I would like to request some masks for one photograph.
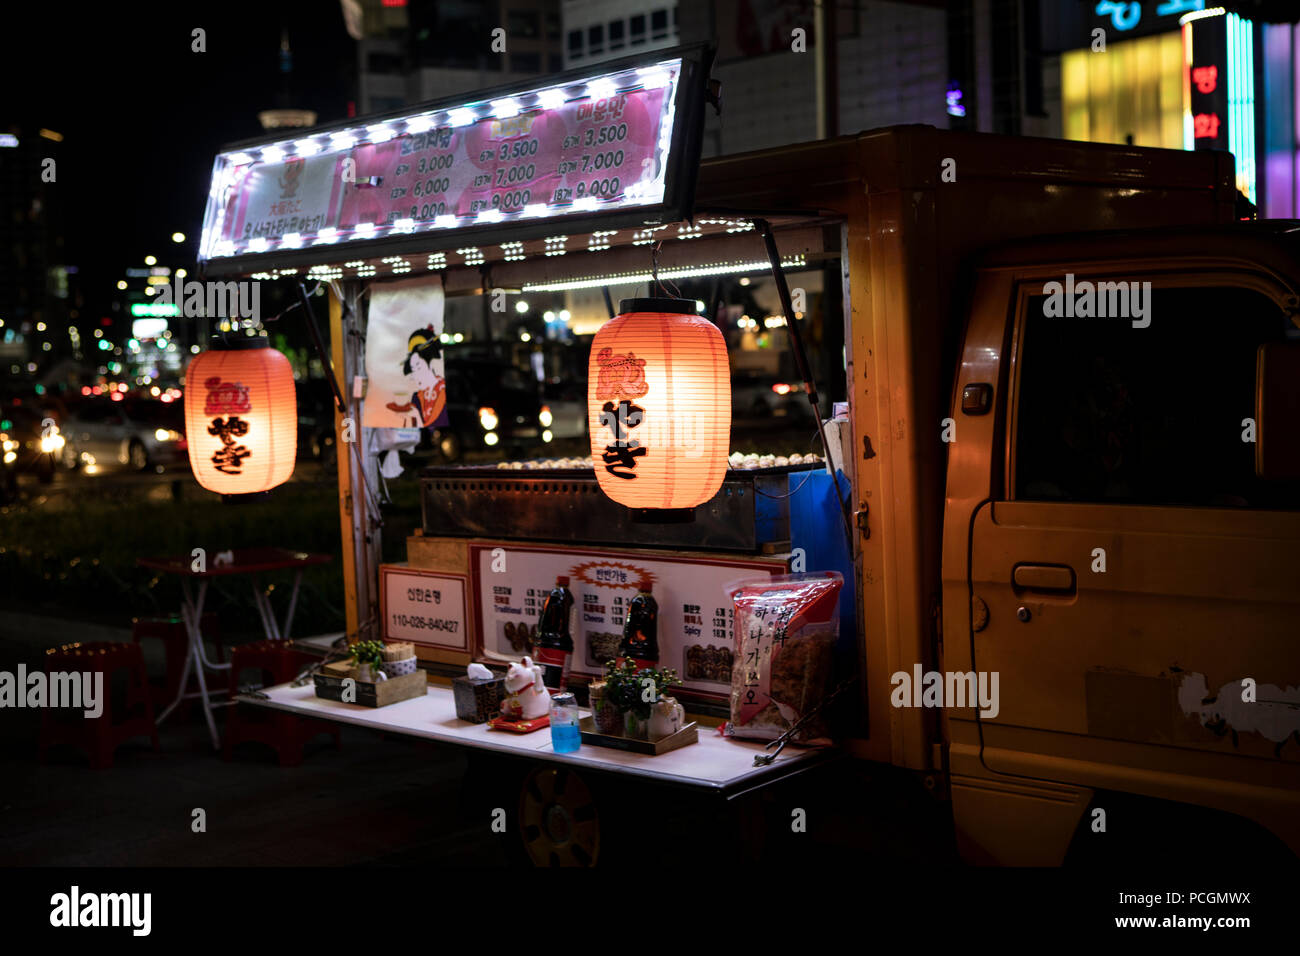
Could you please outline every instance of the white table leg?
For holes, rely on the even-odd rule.
[[[282,632],[284,638],[288,639],[291,632],[291,627],[295,612],[303,572],[302,568],[298,568],[295,572],[293,585],[289,605],[287,609]]]
[[[254,602],[261,618],[265,635],[270,640],[280,640],[280,634],[268,596],[258,587],[257,579],[253,577],[252,582],[252,589]]]
[[[187,604],[190,605],[188,627],[193,653],[197,656],[195,667],[200,689],[199,693],[206,721],[214,749],[219,749],[220,743],[214,720],[206,682],[205,669],[218,669],[207,661],[201,631],[202,610],[205,599],[208,581],[204,579],[200,580],[197,602],[191,600],[191,591],[188,579],[182,578],[183,589]]]
[[[176,698],[163,709],[156,717],[156,724],[161,725],[164,721],[186,696],[186,691],[192,665],[196,664],[192,638],[190,634],[190,618],[188,606],[183,604],[182,609],[182,617],[187,635],[186,653]]]
[[[205,718],[214,748],[219,748],[220,744],[212,713],[213,704],[208,691],[205,671],[221,672],[230,670],[231,664],[214,663],[207,658],[201,631],[202,616],[208,583],[207,579],[201,579],[196,600],[188,578],[182,577],[182,601],[181,614],[187,635],[187,650],[176,698],[157,716],[156,721],[160,725],[184,699],[201,698]],[[191,668],[197,676],[200,688],[198,692],[187,692]]]

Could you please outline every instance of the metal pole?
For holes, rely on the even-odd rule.
[[[852,524],[847,505],[842,496],[838,479],[838,470],[831,458],[822,420],[815,382],[807,359],[776,242],[769,222],[764,219],[752,219],[753,224],[763,239],[781,303],[786,317],[786,327],[793,354],[816,420],[818,433],[843,519],[845,533],[850,556],[854,553]]]
[[[481,312],[485,341],[490,347],[494,339],[491,316],[491,299],[490,274],[488,266],[482,266],[480,270],[481,278],[482,308]]]
[[[318,328],[310,302],[310,297],[307,293],[305,283],[299,282],[298,287],[301,302],[306,318],[307,327],[315,349],[333,391],[338,410],[346,416],[347,410],[346,403],[333,369],[330,357],[325,347]]]
[[[826,56],[826,23],[824,0],[814,0],[814,48],[816,139],[820,140],[828,137],[827,121]]]

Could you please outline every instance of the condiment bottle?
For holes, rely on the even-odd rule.
[[[552,690],[561,690],[567,685],[567,677],[574,648],[571,630],[571,622],[574,606],[574,599],[568,589],[569,577],[561,574],[556,580],[556,585],[546,598],[538,622],[538,630],[535,646],[535,661],[543,667],[543,680],[546,687]]]
[[[657,668],[660,654],[657,638],[657,622],[658,610],[657,603],[648,590],[640,590],[630,603],[625,621],[619,659],[620,664],[627,659],[631,659],[639,669]]]

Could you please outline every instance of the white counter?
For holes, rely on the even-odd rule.
[[[489,729],[487,724],[471,724],[456,717],[452,688],[431,684],[425,695],[376,709],[317,698],[313,685],[296,688],[283,684],[263,689],[269,700],[240,696],[241,702],[374,729],[517,756],[642,776],[665,782],[709,789],[732,796],[810,767],[827,752],[787,746],[769,767],[753,767],[754,756],[763,752],[763,743],[720,737],[716,728],[700,726],[698,742],[655,757],[585,744],[576,753],[558,754],[552,751],[549,728],[524,735]]]

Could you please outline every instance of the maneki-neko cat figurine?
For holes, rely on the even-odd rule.
[[[494,728],[528,732],[549,725],[550,694],[543,681],[543,669],[526,655],[521,662],[514,662],[510,664],[504,679],[504,684],[506,696],[501,705],[501,716],[490,723]]]

